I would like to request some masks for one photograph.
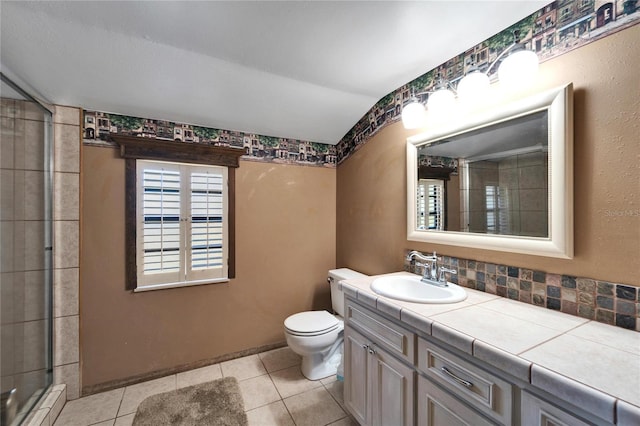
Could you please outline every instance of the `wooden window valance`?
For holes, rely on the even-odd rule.
[[[138,137],[134,136],[114,135],[110,135],[108,139],[120,145],[120,154],[122,158],[145,159],[151,160],[181,162],[187,163],[215,165],[235,168],[239,167],[239,158],[247,153],[245,149],[186,142],[180,142]]]

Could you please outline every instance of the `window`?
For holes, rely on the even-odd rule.
[[[497,233],[498,228],[497,223],[498,221],[496,217],[497,215],[496,213],[498,209],[498,201],[497,188],[494,186],[485,186],[486,202],[486,229],[488,233]]]
[[[425,229],[444,230],[444,181],[439,179],[420,179],[418,186],[417,208],[418,214],[418,221],[417,225],[418,229]]]
[[[139,290],[149,287],[172,287],[180,285],[208,283],[227,280],[227,167],[220,167],[137,160],[137,231],[137,286]]]
[[[509,201],[506,189],[498,186],[486,186],[485,189],[486,213],[486,232],[492,234],[511,234],[509,216]]]
[[[126,289],[141,291],[227,281],[235,277],[235,171],[246,150],[228,147],[160,140],[130,136],[110,134],[109,139],[119,144],[121,157],[126,158],[126,197],[125,208],[126,248]]]

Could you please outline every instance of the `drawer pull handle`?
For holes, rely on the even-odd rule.
[[[457,376],[446,368],[447,367],[441,367],[441,371],[442,371],[457,382],[458,383],[470,389],[473,385],[473,383],[463,379]]]

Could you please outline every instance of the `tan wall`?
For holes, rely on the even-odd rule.
[[[83,183],[81,282],[81,347],[83,388],[176,367],[266,345],[284,342],[283,320],[292,313],[313,309],[330,308],[330,289],[326,282],[327,271],[335,267],[336,169],[279,165],[242,161],[236,172],[236,278],[229,283],[136,293],[125,291],[124,246],[124,163],[115,149],[85,146],[83,150]]]
[[[337,218],[337,254],[339,267],[349,267],[371,275],[401,270],[403,266],[403,250],[414,249],[494,263],[525,267],[548,272],[566,274],[640,286],[640,168],[638,164],[640,157],[640,85],[638,77],[640,66],[640,24],[627,29],[541,64],[535,90],[549,89],[570,82],[574,83],[575,143],[574,153],[575,175],[575,259],[566,260],[406,241],[406,176],[405,139],[416,132],[405,131],[399,122],[386,127],[338,167]]]

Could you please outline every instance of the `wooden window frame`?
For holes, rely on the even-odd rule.
[[[108,139],[120,145],[120,156],[125,159],[125,256],[126,278],[125,289],[130,290],[135,290],[137,286],[136,225],[137,172],[136,165],[138,159],[221,166],[228,167],[228,279],[235,279],[235,169],[239,167],[239,158],[247,153],[244,149],[183,142],[179,142],[111,134]]]

